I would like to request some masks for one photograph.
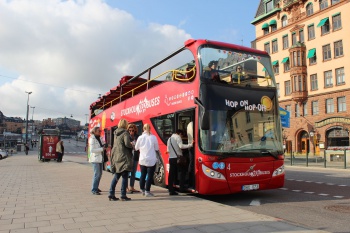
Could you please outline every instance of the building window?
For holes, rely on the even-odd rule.
[[[299,104],[295,104],[295,117],[300,117],[300,108]]]
[[[246,123],[250,123],[251,119],[250,121],[250,112],[248,111],[246,111]]]
[[[264,48],[265,51],[270,54],[270,43],[268,42],[269,43],[265,43]]]
[[[309,58],[309,64],[312,65],[317,63],[316,55],[312,56],[314,57]]]
[[[327,21],[325,22],[324,23],[321,27],[321,35],[324,35],[329,33],[330,31],[330,25],[329,20],[325,20]]]
[[[312,101],[312,115],[318,115],[319,113],[318,101]]]
[[[293,62],[293,67],[300,66],[306,65],[305,64],[305,57],[304,52],[298,51],[294,51],[292,55],[293,57],[292,56]]]
[[[299,41],[302,43],[304,43],[304,30],[300,30],[299,33]]]
[[[279,74],[279,63],[278,63],[274,65],[273,66],[273,70],[275,74]]]
[[[277,90],[277,94],[279,98],[280,96],[280,86],[278,82],[276,85]]]
[[[328,7],[328,0],[321,0],[319,1],[320,9],[321,10],[322,10]]]
[[[345,112],[346,110],[346,98],[344,95],[343,97],[339,97],[337,98],[338,108],[338,112]]]
[[[272,24],[271,27],[271,32],[273,32],[277,30],[277,25],[276,24]]]
[[[333,85],[332,76],[332,72],[331,70],[329,71],[324,72],[324,78],[325,86],[326,88],[334,86]]]
[[[307,116],[308,114],[307,106],[307,102],[303,102],[303,116]]]
[[[308,28],[308,40],[311,40],[315,38],[315,34],[314,25],[312,24],[313,25],[309,25]]]
[[[283,49],[285,49],[289,48],[288,37],[288,35],[284,35],[286,36],[283,36]]]
[[[295,45],[297,41],[296,33],[292,33],[292,45]]]
[[[345,79],[344,68],[342,67],[343,68],[339,68],[335,69],[336,77],[336,83],[337,85],[341,85],[345,84]]]
[[[288,62],[287,60],[284,64],[284,72],[286,72],[290,71],[290,63],[288,58]]]
[[[318,85],[317,74],[312,74],[314,75],[310,75],[311,90],[318,90]]]
[[[307,58],[309,59],[309,64],[311,65],[316,64],[317,61],[316,56],[316,48],[312,48],[314,49],[310,49],[308,52]]]
[[[286,111],[291,112],[291,105],[286,105],[285,108],[285,110],[288,110]]]
[[[305,90],[304,86],[305,88],[305,84],[303,83],[303,79],[301,75],[297,75],[299,76],[295,76],[293,77],[294,83],[293,90],[296,91],[301,92],[299,91],[303,91]]]
[[[284,27],[288,25],[288,20],[286,15],[284,15],[281,20],[282,22],[282,27]]]
[[[306,10],[307,16],[309,16],[313,14],[313,4],[312,3],[308,3],[307,7],[306,5]]]
[[[331,4],[333,5],[339,3],[341,1],[339,0],[331,0]]]
[[[333,27],[333,31],[337,30],[341,28],[342,28],[341,15],[342,14],[338,14],[333,16],[332,17]]]
[[[269,28],[263,28],[264,35],[267,35],[269,32]]]
[[[266,13],[267,13],[273,10],[273,1],[272,0],[267,2],[266,3]]]
[[[275,41],[272,41],[272,53],[274,53],[278,52],[278,44],[277,40],[273,40]]]
[[[291,81],[289,80],[287,81],[285,81],[285,95],[290,95],[291,93]]]
[[[343,47],[342,40],[334,42],[334,51],[335,57],[338,57],[343,56]]]
[[[326,99],[326,113],[334,113],[334,105],[333,98],[329,98],[331,99]]]
[[[330,44],[326,45],[322,47],[323,49],[323,59],[324,61],[327,60],[331,59],[331,51]]]

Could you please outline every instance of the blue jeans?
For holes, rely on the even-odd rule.
[[[92,163],[93,167],[93,171],[94,173],[92,181],[92,190],[90,191],[94,192],[98,192],[98,189],[101,178],[102,177],[103,163]]]
[[[141,172],[140,183],[140,188],[141,190],[145,190],[149,192],[151,187],[151,185],[153,181],[153,177],[155,170],[155,165],[151,167],[147,167],[147,166],[140,165]],[[146,181],[146,177],[147,175],[147,179]],[[146,185],[146,189],[145,187]]]
[[[131,173],[130,171],[130,187],[134,187],[135,177],[136,169],[137,171],[138,162],[139,161],[135,160],[133,162],[133,169]]]
[[[128,182],[128,177],[129,173],[128,171],[124,171],[121,173],[115,173],[111,182],[111,184],[109,192],[109,197],[114,197],[115,195],[115,188],[117,184],[120,177],[122,177],[121,192],[121,198],[126,197],[126,189]]]

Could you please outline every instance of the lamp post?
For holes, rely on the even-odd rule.
[[[315,135],[315,131],[312,129],[309,133],[311,139],[312,137],[313,149],[313,154],[315,157],[315,137],[314,139]]]
[[[32,136],[34,136],[35,132],[33,129],[34,127],[34,120],[33,122],[34,109],[36,108],[31,106],[30,109],[31,107],[33,111],[32,112]]]
[[[26,91],[24,92],[28,94],[27,101],[27,105],[26,120],[25,135],[25,143],[27,146],[28,136],[28,123],[29,107],[29,95],[33,93],[32,92],[28,92]]]

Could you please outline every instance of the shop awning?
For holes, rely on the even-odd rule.
[[[272,25],[276,25],[277,23],[278,22],[274,19],[270,21],[269,25],[271,26]]]
[[[336,13],[332,15],[333,17],[336,16],[340,15],[340,12],[339,12],[337,13]]]
[[[314,49],[310,49],[308,52],[307,58],[313,58],[315,56],[316,52],[316,48],[312,48]]]
[[[266,71],[266,67],[265,69],[264,67],[262,71]]]
[[[265,22],[262,26],[262,30],[263,29],[269,28],[269,25],[266,23]]]
[[[289,57],[285,57],[281,62],[281,63],[285,63],[289,61]]]
[[[322,19],[317,26],[317,27],[321,27],[330,19],[328,17],[323,19]]]
[[[272,62],[272,66],[274,66],[278,64],[278,60]]]

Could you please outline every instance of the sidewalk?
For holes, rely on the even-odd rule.
[[[245,232],[249,233],[256,232],[323,232],[302,228],[272,217],[266,216],[186,195],[174,196],[169,196],[167,190],[152,185],[152,189],[156,197],[152,198],[146,198],[138,194],[127,195],[133,199],[128,202],[117,201],[113,202],[108,201],[108,189],[112,177],[110,173],[104,172],[100,186],[103,191],[101,196],[91,195],[92,170],[90,166],[64,160],[61,164],[54,161],[44,163],[37,161],[37,154],[32,150],[28,156],[17,154],[0,161],[0,233],[24,232],[28,233],[37,232],[75,232],[79,233],[98,232],[176,232],[189,233],[212,232]],[[116,196],[120,194],[120,184],[118,184]]]

